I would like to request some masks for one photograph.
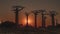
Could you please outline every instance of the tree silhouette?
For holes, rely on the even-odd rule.
[[[54,11],[50,11],[49,15],[51,16],[52,21],[52,25],[54,28],[55,24],[55,20],[54,15],[55,17],[57,13]]]
[[[42,16],[42,27],[45,28],[45,20],[46,10],[40,10],[40,12]]]
[[[15,15],[16,19],[15,17],[16,26],[19,22],[19,21],[18,18],[19,20],[18,15],[19,11],[20,11],[25,7],[19,6],[13,6],[13,11],[15,11]]]
[[[29,13],[25,12],[27,22],[26,24],[28,27],[28,19]]]
[[[39,10],[35,10],[31,12],[34,14],[35,18],[35,28],[37,28],[37,16],[39,12]]]

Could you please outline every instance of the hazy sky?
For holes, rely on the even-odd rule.
[[[19,5],[26,7],[27,8],[23,8],[25,9],[20,12],[25,11],[29,12],[36,9],[46,9],[47,11],[52,10],[54,10],[59,13],[57,17],[59,18],[57,19],[60,19],[59,16],[60,18],[60,0],[0,0],[0,20],[7,20],[14,21],[14,12],[11,10],[13,9],[12,6]],[[20,16],[22,16],[20,18],[23,16],[19,15]],[[59,20],[59,21],[60,21],[60,20]]]

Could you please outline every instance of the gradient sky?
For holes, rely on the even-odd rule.
[[[19,5],[26,7],[27,8],[23,8],[25,9],[21,11],[19,15],[20,19],[19,17],[19,20],[22,24],[22,20],[26,19],[25,18],[26,16],[22,13],[25,11],[29,12],[36,9],[36,10],[39,9],[46,9],[46,11],[55,10],[57,12],[58,12],[57,18],[59,22],[60,20],[59,21],[60,17],[59,19],[60,15],[60,0],[0,0],[0,21],[11,20],[9,21],[14,21],[15,17],[14,19],[14,11],[11,10],[13,9],[12,6]],[[31,16],[33,15],[31,15],[30,14],[30,18],[34,18],[32,17]],[[38,19],[40,19],[40,20],[41,22],[41,18],[39,18],[39,17],[38,15]],[[22,15],[23,15],[23,16],[22,17]],[[33,19],[32,20],[33,22]],[[38,22],[39,22],[40,21],[38,21]],[[24,18],[24,19],[23,19],[23,18]]]

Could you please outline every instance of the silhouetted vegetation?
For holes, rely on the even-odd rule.
[[[25,34],[29,33],[29,34],[33,32],[36,34],[38,33],[41,34],[46,34],[49,33],[47,34],[55,33],[59,33],[56,31],[60,31],[60,24],[56,25],[58,26],[52,27],[54,26],[49,26],[45,28],[42,27],[38,28],[33,27],[30,25],[23,26],[19,24],[17,29],[16,25],[17,26],[14,22],[6,21],[0,24],[0,29],[1,31],[0,32],[9,32],[7,31],[16,33],[21,32],[19,33],[23,34],[24,31],[24,34],[27,33]]]
[[[10,28],[15,26],[15,23],[14,22],[6,21],[2,23],[1,22],[0,27],[3,27]]]

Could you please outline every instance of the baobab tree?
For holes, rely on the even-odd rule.
[[[45,28],[45,20],[46,10],[39,10],[42,16],[42,27]]]
[[[52,24],[53,28],[55,25],[55,17],[57,13],[54,11],[50,11],[49,14],[51,16]]]
[[[35,10],[31,12],[34,14],[35,18],[35,28],[37,28],[37,16],[39,12],[39,10]]]
[[[14,9],[12,10],[16,12],[14,12],[15,14],[15,22],[17,26],[19,22],[18,14],[20,10],[21,11],[24,7],[20,6],[13,6],[12,8]]]
[[[27,22],[26,23],[27,27],[28,25],[28,19],[29,13],[25,12]]]

